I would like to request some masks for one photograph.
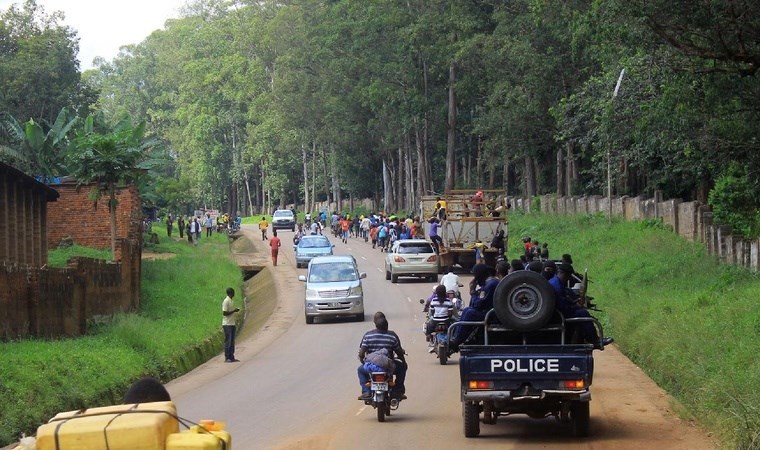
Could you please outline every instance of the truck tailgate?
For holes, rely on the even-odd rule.
[[[568,380],[583,380],[585,389],[590,385],[593,372],[592,346],[586,345],[481,345],[477,346],[461,346],[460,351],[460,375],[463,388],[467,388],[470,381],[492,382],[490,390],[513,390],[527,385],[538,390],[552,390],[561,389],[561,382]]]

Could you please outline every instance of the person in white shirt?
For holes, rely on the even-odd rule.
[[[449,290],[458,291],[460,286],[459,277],[450,270],[448,273],[441,277],[441,284],[446,287],[447,292]]]
[[[369,231],[371,227],[371,222],[369,218],[368,217],[364,217],[361,222],[361,225],[360,225],[363,237],[364,237],[365,242],[368,242],[369,236]]]
[[[227,295],[223,301],[222,308],[222,315],[223,313],[222,323],[225,339],[224,349],[225,355],[225,362],[238,362],[234,355],[235,349],[236,315],[241,310],[234,307],[233,299],[235,295],[234,288],[228,287],[226,291]]]

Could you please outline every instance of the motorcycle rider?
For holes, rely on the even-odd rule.
[[[380,358],[373,358],[374,355],[383,354],[392,359],[394,352],[398,357],[393,360],[395,371],[388,367],[380,368],[395,374],[395,384],[391,390],[390,397],[401,400],[406,399],[404,381],[408,366],[405,359],[405,352],[401,345],[400,339],[396,333],[388,329],[388,322],[384,314],[379,311],[374,314],[373,322],[376,328],[365,333],[361,341],[358,356],[361,363],[357,370],[360,385],[363,393],[358,399],[367,400],[371,399],[370,382],[370,375],[376,365],[372,363]]]
[[[456,299],[455,304],[458,310],[461,310],[462,307],[461,294],[459,289],[461,285],[458,276],[451,271],[441,277],[441,284],[445,287],[447,292],[454,290]]]
[[[442,322],[446,322],[448,328],[448,323],[452,318],[454,307],[453,301],[455,293],[453,290],[448,290],[442,285],[438,285],[435,290],[435,296],[429,304],[427,309],[428,313],[428,319],[426,323],[426,335],[429,343],[428,350],[430,353],[434,352],[434,348],[432,335],[435,331],[436,325]]]

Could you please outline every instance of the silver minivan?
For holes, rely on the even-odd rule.
[[[342,317],[347,316],[359,321],[364,321],[364,313],[363,292],[361,279],[366,278],[366,273],[359,272],[353,256],[319,256],[314,258],[309,262],[307,275],[300,275],[297,279],[306,283],[305,292],[305,320],[307,324],[313,323],[315,317]]]

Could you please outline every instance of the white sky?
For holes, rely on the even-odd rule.
[[[179,9],[187,2],[184,0],[37,0],[37,4],[43,6],[47,15],[57,10],[65,13],[65,24],[76,30],[80,40],[80,51],[78,56],[81,71],[92,68],[92,60],[98,55],[110,61],[118,54],[119,48],[124,45],[140,43],[155,30],[163,29],[166,19],[179,17]],[[21,4],[24,0],[0,0],[0,10],[4,11],[14,3]]]

